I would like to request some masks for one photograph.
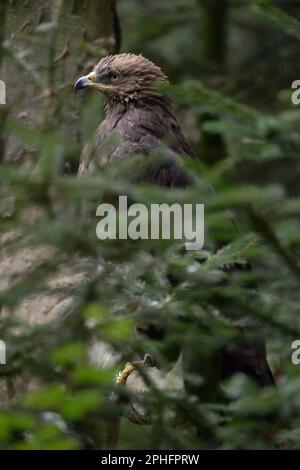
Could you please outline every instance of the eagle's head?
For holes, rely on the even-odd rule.
[[[87,75],[80,78],[76,82],[74,87],[75,91],[88,87],[94,88],[104,93],[109,100],[120,101],[125,103],[133,100],[137,100],[142,96],[148,93],[151,93],[151,89],[154,82],[166,82],[167,78],[159,67],[149,60],[140,55],[123,53],[121,54],[108,56],[101,59],[99,63],[95,66],[92,72]]]

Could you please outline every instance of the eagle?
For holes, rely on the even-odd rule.
[[[182,187],[187,185],[187,178],[180,169],[179,161],[183,155],[192,157],[193,153],[191,146],[184,135],[174,113],[170,98],[154,90],[153,86],[154,82],[167,82],[167,78],[160,68],[141,55],[128,54],[124,53],[103,58],[89,75],[79,78],[75,85],[75,90],[86,88],[92,88],[98,90],[104,94],[107,100],[106,107],[106,117],[97,130],[93,139],[86,145],[81,156],[79,170],[79,177],[94,170],[96,161],[103,160],[101,153],[101,145],[112,133],[117,139],[119,144],[114,146],[110,155],[106,155],[106,160],[119,159],[127,159],[135,155],[148,155],[165,143],[166,138],[170,140],[169,146],[165,147],[166,158],[163,164],[144,175],[144,179],[151,183],[171,187]]]
[[[161,69],[151,61],[141,55],[123,53],[102,58],[89,74],[78,79],[74,86],[75,91],[89,88],[100,91],[106,98],[105,118],[98,127],[93,138],[87,143],[82,152],[78,174],[82,176],[94,172],[97,163],[104,158],[105,162],[111,164],[118,159],[129,159],[137,155],[148,156],[157,149],[164,148],[164,158],[157,166],[150,166],[142,176],[143,180],[148,183],[166,187],[184,188],[193,183],[182,168],[181,161],[186,158],[195,158],[194,152],[184,134],[176,117],[172,101],[166,94],[154,86],[155,82],[167,83],[168,79]],[[220,380],[228,378],[238,372],[246,374],[262,386],[272,385],[274,381],[266,356],[266,347],[263,341],[252,342],[243,341],[220,350]],[[112,135],[117,136],[117,140],[110,148],[104,150],[103,143]],[[154,333],[149,327],[149,336]]]

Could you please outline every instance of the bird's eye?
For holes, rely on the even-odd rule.
[[[118,73],[116,72],[111,72],[110,76],[111,80],[115,81],[116,80],[118,79]]]

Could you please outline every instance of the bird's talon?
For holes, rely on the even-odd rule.
[[[133,363],[131,362],[127,362],[124,368],[124,369],[117,374],[116,381],[117,384],[125,385],[128,377],[134,371],[135,367]]]

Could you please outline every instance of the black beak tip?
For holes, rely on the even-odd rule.
[[[88,81],[86,77],[80,77],[76,82],[73,89],[74,89],[75,95],[77,91],[86,88],[88,85]]]

